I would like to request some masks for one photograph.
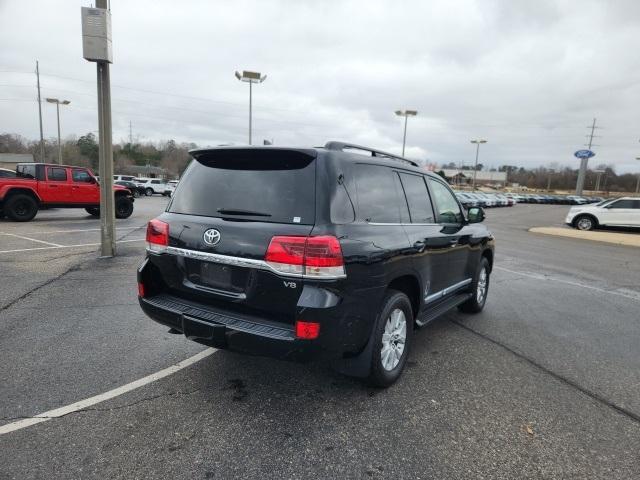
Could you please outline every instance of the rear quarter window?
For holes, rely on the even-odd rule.
[[[272,149],[222,149],[199,154],[197,159],[192,161],[180,181],[180,186],[168,208],[168,212],[212,217],[244,219],[263,222],[313,224],[315,220],[315,157],[303,152]]]

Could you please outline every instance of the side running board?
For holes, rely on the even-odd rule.
[[[471,297],[472,293],[465,292],[454,295],[439,303],[426,306],[424,311],[419,318],[416,319],[416,322],[420,327],[428,323],[452,309],[463,303]]]

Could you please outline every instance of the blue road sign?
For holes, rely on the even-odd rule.
[[[581,159],[586,158],[590,158],[596,155],[593,151],[585,149],[586,150],[579,150],[574,153],[574,156]]]

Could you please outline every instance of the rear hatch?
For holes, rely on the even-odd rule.
[[[296,306],[303,287],[302,279],[274,273],[264,261],[271,239],[275,236],[305,237],[311,234],[315,219],[315,182],[316,175],[315,150],[229,148],[193,152],[194,159],[182,177],[166,213],[158,218],[169,225],[169,255],[161,255],[155,260],[170,294],[184,299],[206,304],[215,309],[291,324],[295,322]]]

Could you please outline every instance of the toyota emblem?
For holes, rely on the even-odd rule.
[[[214,246],[215,245],[219,243],[221,239],[221,235],[219,231],[215,229],[209,229],[204,232],[203,237],[204,242],[208,245]]]

